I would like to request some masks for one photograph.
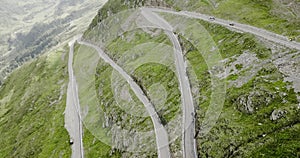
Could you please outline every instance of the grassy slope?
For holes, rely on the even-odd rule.
[[[278,156],[288,151],[285,156],[296,156],[291,154],[297,150],[297,140],[290,140],[287,135],[294,135],[299,133],[299,127],[297,123],[297,113],[292,112],[295,104],[295,93],[286,89],[281,89],[281,92],[287,92],[289,95],[288,103],[284,104],[289,112],[287,116],[277,123],[269,120],[271,109],[280,107],[282,100],[274,99],[272,103],[266,107],[260,108],[258,112],[250,115],[244,113],[238,109],[238,105],[233,102],[240,95],[246,95],[255,90],[252,90],[254,80],[264,89],[262,95],[267,95],[274,92],[273,86],[277,84],[286,86],[286,83],[278,82],[267,83],[259,80],[260,76],[256,76],[242,88],[231,88],[226,99],[226,105],[224,111],[218,124],[213,130],[214,135],[210,135],[204,138],[199,138],[201,155],[224,156],[229,156],[235,150],[239,150],[238,153],[245,156],[258,156],[265,152],[268,155]],[[238,1],[234,0],[222,1],[218,7],[213,9],[211,1],[201,0],[203,1],[192,0],[185,6],[176,4],[172,1],[165,1],[178,10],[186,9],[214,15],[221,18],[233,20],[259,27],[281,34],[288,36],[299,36],[299,23],[292,18],[286,19],[274,14],[272,10],[274,6],[271,1],[249,1],[251,0]],[[211,33],[221,52],[222,58],[228,58],[243,53],[243,51],[249,51],[255,53],[259,59],[268,59],[270,56],[270,50],[256,40],[254,36],[247,34],[234,33],[217,25],[211,25],[204,22],[200,22]],[[208,96],[210,95],[209,86],[210,81],[206,66],[196,50],[188,52],[187,57],[194,66],[192,67],[197,67],[197,77],[201,80],[200,87],[201,94]],[[107,17],[107,11],[114,13],[133,6],[120,5],[125,1],[120,0],[117,2],[111,1],[102,9],[98,13],[90,27],[91,28]],[[117,43],[123,47],[115,47],[116,51],[111,54],[118,57],[120,52],[124,52],[134,44],[130,42],[129,44],[115,41],[112,45],[118,46]],[[200,107],[204,109],[208,106],[209,100],[200,100]],[[260,138],[264,141],[268,138],[269,141],[258,147]],[[280,78],[281,74],[275,70],[270,73]],[[262,120],[266,122],[262,127],[258,126],[257,122]],[[290,149],[285,149],[282,147],[277,147],[273,153],[274,146],[286,146]],[[263,139],[260,137],[264,133],[269,133],[267,137]],[[238,76],[230,76],[233,81]],[[259,103],[264,104],[261,100],[257,99]],[[259,150],[255,151],[256,146]],[[268,76],[269,74],[260,74]],[[215,147],[220,145],[220,148]]]
[[[145,0],[137,1],[139,0],[130,0],[128,4],[124,5],[125,4],[125,0],[109,0],[98,12],[97,14],[90,25],[88,30],[92,29],[95,26],[100,22],[105,19],[110,15],[108,14],[115,14],[122,11],[127,9],[136,7],[141,6],[144,4]]]
[[[111,77],[112,69],[109,65],[105,63],[100,60],[98,65],[96,77],[96,88],[102,90],[102,95],[98,95],[101,106],[105,112],[107,116],[111,119],[117,124],[124,128],[129,130],[146,131],[153,129],[150,117],[140,118],[135,116],[131,116],[122,109],[120,109],[113,98],[113,95],[111,87]],[[119,38],[115,40],[107,46],[107,53],[116,61],[122,57],[129,50],[138,45],[149,42],[165,43],[169,45],[169,41],[165,39],[167,38],[161,35],[157,35],[152,37],[148,34],[144,33],[140,30],[135,30],[137,31],[129,32],[124,34],[124,39]],[[149,88],[149,86],[161,80],[165,81],[163,85],[167,87],[167,80],[174,80],[174,74],[169,71],[163,66],[154,64],[157,69],[154,69],[148,65],[142,65],[131,75],[138,80],[142,87],[145,89]],[[167,100],[167,104],[173,105],[172,103],[177,105],[179,97],[178,94],[178,86],[176,86],[167,88],[168,94]],[[160,113],[161,118],[167,122],[173,117],[175,112],[178,112],[178,107],[172,105],[171,109],[164,109],[168,111],[161,110]],[[91,154],[97,155],[97,147],[88,149]],[[132,38],[132,41],[125,40],[128,38]],[[166,73],[170,75],[161,76]],[[146,76],[145,72],[150,72]],[[92,138],[83,138],[87,140]],[[120,44],[123,47],[119,47]],[[138,98],[132,98],[135,100]],[[107,150],[104,147],[103,150]],[[151,153],[155,155],[155,152]],[[172,81],[175,83],[177,81]],[[134,38],[131,36],[134,35]]]
[[[111,151],[111,147],[105,144],[96,138],[92,134],[90,131],[85,128],[84,129],[84,135],[83,139],[84,147],[85,157],[91,158],[95,157],[108,158],[114,158],[121,157],[121,155],[117,152],[113,152]],[[112,153],[114,154],[111,154]]]
[[[187,3],[183,3],[183,1],[177,1],[175,4],[174,1],[166,1],[171,5],[180,10],[186,10],[214,15],[217,17],[230,20],[236,21],[247,24],[262,28],[290,37],[296,37],[299,42],[300,39],[300,24],[298,16],[293,15],[289,15],[283,14],[287,11],[282,11],[284,7],[282,6],[278,6],[274,1],[270,0],[219,0],[215,1],[203,0],[200,1],[196,0],[192,0]],[[217,3],[219,5],[213,5]]]
[[[37,59],[31,63],[25,65],[10,75],[0,90],[0,100],[7,96],[7,94],[11,94],[11,98],[0,104],[0,131],[1,135],[0,140],[0,153],[1,157],[69,157],[71,153],[68,141],[69,141],[69,137],[64,125],[64,117],[63,112],[65,107],[67,74],[66,63],[67,59],[65,57],[62,61],[62,54],[67,52],[65,49],[64,51],[54,52],[47,56],[45,55]]]
[[[94,27],[100,22],[105,19],[109,16],[125,10],[127,9],[138,8],[144,6],[165,6],[168,4],[165,2],[169,0],[154,0],[156,1],[150,0],[110,0],[100,9],[90,25],[88,30],[90,30]]]
[[[178,92],[178,84],[176,80],[174,80],[175,74],[171,72],[168,68],[162,65],[153,63],[151,64],[145,64],[136,69],[134,73],[129,75],[134,77],[138,82],[143,89],[149,90],[150,86],[160,81],[166,89],[168,93],[167,102],[164,104],[168,105],[174,102],[174,105],[178,105],[179,101],[177,100],[180,98]],[[113,41],[112,43],[108,45],[107,50],[116,61],[121,57],[129,54],[124,53],[130,53],[132,48],[136,46],[141,45],[148,42],[163,43],[170,46],[170,42],[164,34],[159,34],[151,37],[151,35],[143,32],[140,30],[136,30],[136,31],[125,33],[123,39],[119,38]],[[173,112],[178,111],[178,107],[174,106],[170,113],[167,115],[162,113],[161,115],[166,115],[164,119],[164,117],[161,118],[167,122],[174,116]],[[175,86],[171,88],[167,83],[173,83]],[[150,50],[144,50],[142,51],[150,52]],[[148,96],[150,94],[145,94]],[[118,46],[122,45],[122,47]],[[134,35],[134,37],[131,36]]]
[[[105,113],[107,117],[106,119],[110,120],[113,124],[117,125],[121,128],[125,130],[141,132],[144,131],[148,131],[153,129],[153,126],[150,117],[142,117],[134,116],[127,112],[123,109],[118,106],[120,106],[116,101],[114,98],[114,95],[112,91],[111,75],[113,70],[108,64],[103,62],[104,61],[100,61],[98,65],[96,77],[96,83],[95,87],[100,91],[102,95],[98,94],[98,99],[101,107]],[[134,95],[132,91],[130,91],[131,95],[139,107],[140,108],[144,106],[140,103],[140,102]],[[154,150],[152,154],[156,154]],[[117,153],[116,152],[116,156],[119,157]],[[110,126],[106,127],[110,129]],[[121,151],[123,153],[127,151]]]
[[[296,157],[299,151],[299,139],[292,136],[295,135],[300,134],[300,130],[296,127],[300,124],[299,113],[299,109],[297,109],[298,100],[297,102],[295,91],[286,88],[289,83],[283,82],[282,74],[278,72],[277,68],[270,64],[265,64],[260,72],[251,80],[240,88],[230,88],[228,91],[225,106],[226,111],[236,115],[228,119],[229,113],[225,114],[226,112],[221,117],[220,122],[224,121],[224,122],[228,121],[229,126],[226,127],[232,130],[235,141],[230,141],[230,146],[235,146],[238,152],[232,155],[238,156],[238,155],[242,156],[261,155],[277,157]],[[251,98],[251,100],[256,110],[251,114],[245,113],[239,102],[240,97],[249,97],[254,92],[259,93]],[[271,121],[270,116],[274,109],[279,109],[284,110],[287,112],[284,117],[276,121]],[[261,137],[266,133],[267,137]],[[286,146],[288,148],[283,148],[279,146]],[[242,139],[237,140],[237,137],[241,137]],[[276,90],[275,87],[279,87],[279,90]],[[239,128],[234,128],[237,124]],[[262,123],[262,125],[258,125],[258,123]],[[277,148],[272,147],[274,146],[278,146]]]
[[[278,4],[271,0],[206,0],[190,0],[186,2],[179,0],[163,0],[163,2],[158,2],[157,6],[170,6],[178,10],[186,10],[214,15],[221,18],[225,19],[232,20],[251,25],[275,32],[290,37],[294,37],[298,42],[300,39],[300,26],[299,15],[295,15],[295,13],[289,8],[280,4]],[[112,14],[130,8],[139,7],[145,5],[150,0],[135,1],[137,0],[130,0],[128,4],[124,3],[124,0],[109,0],[103,8],[99,10],[97,15],[94,19],[89,28],[90,29],[108,16],[108,13]],[[299,1],[295,1],[293,5],[299,4]]]
[[[112,89],[111,77],[112,71],[113,69],[108,65],[106,63],[100,62],[98,66],[97,72],[97,76],[96,81],[96,88],[102,91],[102,95],[98,94],[98,98],[100,103],[101,101],[101,106],[108,117],[108,118],[112,119],[113,123],[118,125],[122,128],[125,129],[130,130],[134,129],[138,131],[145,131],[150,130],[153,128],[150,117],[138,117],[136,118],[125,111],[125,109],[120,108],[116,101],[115,102],[114,95]],[[133,99],[141,105],[138,106],[143,107],[140,102],[141,101],[135,100],[138,98]]]
[[[93,134],[88,128],[91,128],[90,124],[87,128],[87,125],[85,121],[84,123],[84,132],[83,139],[84,153],[86,157],[101,157],[105,158],[112,157],[121,157],[117,154],[119,153],[111,154],[111,147],[102,142],[98,139]],[[74,46],[73,66],[75,74],[75,75],[79,73],[80,73],[80,69],[77,68],[79,67],[86,62],[87,58],[88,59],[94,60],[89,56],[94,53],[95,53],[95,49],[94,51],[93,49],[76,43]],[[89,97],[88,93],[79,93],[79,97]],[[83,84],[79,82],[79,78],[77,78],[77,84]],[[93,107],[95,106],[93,103]]]
[[[240,88],[230,87],[227,91],[225,105],[217,125],[212,129],[211,133],[203,137],[198,136],[199,150],[201,155],[217,157],[232,156],[236,156],[249,157],[253,156],[290,157],[295,157],[299,156],[299,140],[292,135],[300,134],[299,125],[299,110],[296,109],[297,103],[296,96],[292,89],[288,90],[286,87],[291,83],[284,83],[282,74],[278,72],[277,68],[270,64],[266,64],[260,72],[251,80]],[[219,47],[221,55],[226,58],[241,54],[245,51],[254,53],[261,59],[268,59],[270,56],[270,51],[263,45],[258,43],[254,37],[247,34],[234,33],[224,28],[204,22],[199,22],[208,30]],[[205,110],[209,104],[210,88],[210,80],[208,76],[207,67],[199,52],[193,48],[188,42],[183,39],[181,40],[188,52],[186,56],[194,69],[199,80],[200,94],[199,100],[200,104],[200,108],[197,112],[199,116],[199,123],[203,119]],[[254,105],[257,110],[251,114],[246,113],[239,103],[239,98],[243,97],[247,97],[254,92],[260,93],[251,99]],[[280,109],[288,111],[285,117],[277,121],[270,121],[270,115],[274,109]],[[246,43],[252,47],[245,47]],[[261,135],[268,134],[265,138]],[[279,87],[279,90],[275,90],[275,87]],[[268,98],[271,102],[267,102]],[[262,123],[261,127],[258,123]],[[284,96],[285,92],[288,95]]]
[[[155,105],[157,106],[161,106],[165,107],[158,111],[158,115],[159,115],[161,119],[163,124],[167,124],[168,122],[172,120],[175,115],[178,114],[178,110],[180,109],[180,97],[179,86],[175,73],[172,71],[167,67],[163,65],[154,63],[150,63],[142,65],[137,69],[136,69],[133,75],[137,78],[138,83],[140,83],[143,88],[144,89],[149,90],[151,86],[156,84],[157,83],[161,84],[166,90],[167,94],[166,101],[164,105]],[[151,96],[148,91],[147,96]],[[150,98],[150,100],[154,100],[156,98]],[[159,93],[155,95],[159,95],[160,92],[155,93]]]

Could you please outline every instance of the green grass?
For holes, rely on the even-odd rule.
[[[251,156],[252,157],[299,157],[300,155],[300,140],[299,136],[300,132],[300,124],[295,124],[288,128],[276,132],[271,134],[271,137],[273,137],[270,142],[268,142],[265,146],[261,147],[259,147],[256,151],[255,150]]]
[[[92,157],[105,158],[117,158],[121,157],[121,155],[118,151],[116,152],[112,152],[112,150],[110,146],[106,144],[105,144],[98,139],[93,135],[92,134],[88,129],[84,128],[84,135],[83,140],[85,157],[90,157],[88,158]]]
[[[235,55],[239,55],[245,52],[250,52],[255,54],[260,59],[268,59],[271,55],[271,50],[263,44],[253,35],[246,33],[242,33],[234,32],[222,26],[204,21],[195,19],[188,19],[183,16],[174,15],[166,13],[160,13],[161,16],[169,22],[173,26],[177,26],[180,30],[175,30],[178,34],[184,44],[183,47],[186,51],[191,51],[195,49],[199,49],[200,53],[205,56],[206,51],[210,50],[212,46],[217,48],[220,54],[223,59],[231,57]],[[183,21],[183,24],[178,25],[178,21]],[[211,62],[215,61],[213,58]],[[214,53],[215,56],[218,53]],[[184,37],[185,39],[181,38]]]
[[[162,32],[152,35],[145,33],[138,29],[131,32],[125,33],[123,39],[119,38],[113,41],[112,43],[108,45],[106,52],[116,61],[134,78],[154,105],[163,124],[166,125],[172,121],[176,120],[176,116],[180,116],[181,111],[180,96],[178,80],[174,72],[175,70],[173,53],[170,41]],[[153,32],[158,32],[158,29],[152,29]],[[168,128],[169,132],[173,132],[171,128]],[[147,126],[144,125],[146,130],[148,130]]]
[[[124,130],[132,131],[133,130],[138,132],[149,131],[153,130],[153,125],[149,116],[147,117],[140,117],[133,115],[120,106],[115,99],[113,91],[112,83],[114,76],[112,76],[113,69],[101,59],[99,60],[98,54],[94,49],[81,45],[76,47],[76,58],[74,64],[74,70],[79,88],[79,97],[81,98],[80,102],[83,109],[88,108],[88,115],[85,117],[84,122],[88,134],[84,136],[86,155],[100,157],[109,157],[111,151],[117,151],[115,156],[120,157],[120,154],[132,154],[127,151],[122,151],[122,149],[111,149],[111,139],[116,136],[113,134],[107,134],[108,131],[112,130],[114,124]],[[138,100],[130,89],[131,98],[136,102],[130,102],[131,106],[137,106],[134,108],[141,108],[145,109],[144,105]],[[106,122],[105,121],[111,122],[103,128],[102,125]],[[149,153],[155,154],[157,151],[146,151]],[[155,138],[153,138],[154,142]]]
[[[235,67],[237,70],[241,70],[243,67],[243,65],[241,64],[236,64]]]
[[[242,54],[244,52],[248,51],[256,54],[256,56],[260,59],[264,59],[269,58],[271,54],[271,50],[267,48],[257,40],[255,36],[247,33],[239,33],[231,31],[230,30],[219,25],[213,24],[211,24],[207,22],[199,20],[198,22],[208,31],[217,45],[223,58],[228,58],[233,56]]]
[[[173,54],[171,44],[166,35],[156,29],[149,29],[154,33],[152,34],[146,33],[139,29],[128,32],[124,33],[122,38],[118,38],[107,44],[105,51],[112,59],[124,68],[138,83],[155,106],[162,121],[166,124],[174,118],[180,111],[180,96],[177,79],[174,72],[174,65],[168,68],[173,62]],[[145,109],[144,105],[137,99],[132,90],[129,91],[132,98],[136,103],[127,103],[133,105],[127,106],[128,110],[121,108],[117,103],[114,97],[112,82],[123,77],[117,76],[112,76],[113,69],[107,64],[100,60],[97,67],[96,80],[96,88],[101,91],[101,95],[98,94],[98,99],[103,110],[106,114],[109,120],[110,120],[122,128],[127,130],[148,131],[153,130],[153,126],[150,117],[142,117],[131,115],[132,110],[129,108],[136,105],[136,109]],[[153,97],[158,95],[156,93],[162,94],[162,100],[167,99],[163,104],[160,99],[157,103]],[[164,61],[160,61],[167,65],[159,64],[159,60],[158,56],[169,58]],[[141,61],[142,64],[144,60],[153,61],[149,63],[138,65]],[[162,88],[162,92],[158,92],[156,88]],[[157,152],[156,151],[147,151],[152,153],[152,155]],[[159,83],[158,87],[154,86]],[[164,94],[166,98],[163,98]],[[144,54],[140,52],[145,52]]]
[[[100,60],[97,67],[95,87],[99,92],[97,95],[100,105],[104,112],[106,117],[104,118],[110,122],[105,128],[109,129],[113,132],[113,125],[117,126],[121,128],[121,130],[127,131],[144,132],[148,132],[153,130],[153,125],[150,117],[148,116],[139,115],[133,112],[136,109],[143,109],[138,112],[145,111],[144,106],[137,98],[131,89],[129,89],[129,94],[133,100],[129,102],[120,102],[120,98],[118,98],[119,102],[117,102],[116,98],[121,96],[115,96],[112,90],[115,89],[111,86],[113,85],[112,78],[115,77],[120,78],[117,76],[112,76],[113,69],[106,63]],[[121,151],[124,149],[115,149],[123,154],[125,153],[131,155],[136,151]],[[150,150],[143,153],[149,156],[150,155],[156,154],[156,150]],[[121,140],[118,140],[121,145],[127,139]],[[122,81],[122,86],[123,84],[127,85],[126,88],[130,86],[124,81]],[[155,137],[151,137],[153,142],[155,142]],[[114,134],[112,137],[116,137]],[[148,142],[143,142],[146,144]],[[126,138],[129,139],[131,138]]]
[[[163,65],[154,63],[150,63],[141,66],[137,69],[135,71],[133,75],[137,80],[137,81],[145,90],[149,90],[151,86],[156,84],[160,84],[165,88],[166,94],[166,100],[164,104],[162,105],[155,105],[163,124],[167,124],[169,122],[177,115],[178,115],[181,108],[181,103],[179,87],[178,78],[177,80],[176,74],[167,67]],[[156,98],[151,98],[151,95],[148,93],[145,95],[150,96],[150,100],[154,100]],[[156,93],[160,93],[162,92],[158,92]]]
[[[1,111],[5,108],[5,112],[0,115],[0,130],[1,134],[0,141],[0,153],[1,157],[70,157],[71,153],[71,149],[69,145],[69,136],[64,126],[64,117],[63,112],[65,108],[66,92],[68,77],[66,72],[67,58],[62,59],[62,54],[64,53],[68,54],[66,48],[65,50],[44,55],[30,63],[24,65],[9,76],[1,88],[0,93],[0,101],[9,96],[8,99],[0,104]],[[60,96],[61,91],[64,93]]]
[[[289,139],[285,138],[290,134],[295,136],[283,129],[299,125],[299,111],[295,110],[298,103],[295,92],[291,89],[286,88],[290,83],[283,82],[283,76],[274,65],[266,63],[254,78],[239,88],[232,87],[227,89],[226,98],[223,110],[219,119],[215,127],[205,136],[198,135],[198,150],[201,155],[216,157],[225,157],[229,156],[238,157],[251,157],[265,154],[266,157],[271,156],[284,156],[282,157],[296,156],[298,150],[297,145],[297,140]],[[270,59],[270,51],[263,45],[258,43],[254,37],[248,34],[233,33],[225,28],[199,21],[206,29],[217,44],[223,58],[231,58],[234,62],[234,58],[246,51],[256,53],[257,57],[261,59]],[[198,129],[205,116],[205,113],[212,100],[217,98],[211,98],[211,80],[205,60],[199,49],[184,37],[179,35],[181,45],[183,46],[185,55],[190,64],[189,72],[194,71],[197,77],[197,84],[193,85],[199,87],[199,92],[197,96],[199,105],[197,108],[198,120],[197,125]],[[270,115],[274,109],[279,109],[286,110],[287,114],[282,118],[276,121],[270,121]],[[254,111],[250,113],[240,103],[240,98],[247,98],[252,95],[251,101],[254,107]],[[236,75],[232,75],[227,78],[228,82],[235,80],[241,75],[246,75],[242,72]],[[299,133],[299,128],[293,128],[290,130]],[[242,69],[243,65],[234,65],[238,69]],[[246,43],[252,47],[244,47]],[[287,146],[287,149],[280,147],[281,146]],[[265,138],[261,135],[268,134]],[[281,141],[288,143],[283,145]],[[257,124],[262,122],[262,126]],[[273,146],[279,146],[276,148]]]
[[[81,109],[88,109],[87,114],[83,119],[84,127],[84,134],[83,138],[85,153],[86,157],[110,157],[111,147],[107,145],[111,141],[111,136],[107,134],[108,129],[102,128],[102,125],[105,120],[104,119],[103,111],[98,109],[100,106],[98,102],[95,84],[95,77],[97,65],[99,59],[98,54],[94,49],[83,45],[75,44],[74,51],[74,58],[73,62],[74,74],[75,74],[78,87],[78,94],[80,102]]]
[[[180,10],[186,10],[203,13],[209,14],[221,18],[235,21],[247,24],[268,30],[280,34],[284,35],[288,37],[295,37],[298,42],[300,39],[300,35],[299,31],[300,26],[299,19],[297,19],[296,15],[284,14],[288,12],[285,10],[291,11],[291,9],[286,9],[286,7],[276,5],[274,1],[268,0],[264,1],[260,0],[223,0],[213,1],[218,3],[218,6],[214,7],[212,1],[204,1],[192,0],[187,3],[180,2],[170,4],[176,8],[180,8]],[[285,8],[286,10],[282,9]]]
[[[162,50],[157,50],[164,52],[165,46],[160,47],[158,44],[165,44],[166,46],[171,45],[167,37],[162,33],[153,36],[138,29],[131,32],[125,33],[123,39],[118,38],[108,45],[107,49],[107,53],[109,53],[112,58],[120,64],[128,67],[130,64],[134,64],[130,66],[134,66],[135,62],[138,62],[138,58],[131,61],[133,63],[127,63],[126,58],[130,57],[130,53],[133,56],[139,56],[141,55],[136,55],[140,49],[149,54],[157,49],[162,48]],[[169,116],[162,117],[167,123],[174,116],[174,112],[178,111],[178,107],[174,106],[175,107],[170,107],[171,103],[176,103],[173,105],[178,105],[178,99],[180,98],[178,95],[178,84],[175,79],[174,73],[162,65],[158,65],[153,63],[152,67],[147,64],[139,66],[138,68],[134,70],[134,73],[129,72],[131,68],[125,69],[137,80],[141,87],[147,91],[151,86],[159,81],[163,82],[163,85],[168,93],[167,102],[164,104],[168,107],[164,107],[164,111],[171,110]],[[147,59],[149,60],[157,60],[157,56],[150,55]],[[163,111],[161,111],[161,115],[166,115]],[[164,74],[168,78],[162,78]],[[174,93],[170,93],[171,88]],[[150,94],[145,94],[149,97]],[[155,28],[153,31],[157,31]],[[166,54],[171,52],[165,52]],[[165,56],[163,53],[161,56]],[[131,59],[127,59],[130,61]],[[169,99],[173,99],[172,101]],[[138,47],[135,49],[133,48]]]
[[[299,32],[297,31],[300,28],[299,21],[287,20],[291,18],[289,17],[283,18],[276,14],[272,12],[273,9],[276,10],[275,6],[271,0],[264,1],[258,0],[252,1],[254,0],[247,0],[241,1],[235,0],[232,0],[220,3],[219,7],[212,12],[216,15],[223,18],[235,20],[248,24],[269,30],[281,34],[288,36],[299,36]]]
[[[211,85],[211,81],[207,66],[204,59],[203,58],[199,52],[195,50],[188,52],[186,55],[187,60],[189,61],[191,65],[189,69],[188,67],[188,72],[194,71],[197,77],[197,81],[199,81],[196,83],[199,88],[199,93],[206,98],[206,97],[209,98],[211,94],[211,89],[210,91]],[[203,99],[205,98],[199,97],[198,100],[201,107],[201,104],[209,103],[209,100]]]
[[[180,99],[179,86],[174,72],[174,68],[172,47],[168,47],[171,43],[163,32],[160,33],[153,36],[138,29],[128,33],[124,34],[123,40],[120,37],[107,46],[107,53],[111,54],[116,61],[121,65],[123,65],[124,69],[133,77],[146,93],[146,94],[152,101],[154,100],[149,93],[151,86],[159,83],[165,88],[167,97],[165,98],[166,102],[162,105],[155,105],[159,115],[161,116],[162,121],[166,124],[177,114],[180,108],[179,105]],[[146,64],[139,65],[136,67],[139,62],[143,63],[143,59],[147,60]],[[159,92],[155,92],[163,95],[165,93]],[[164,61],[158,61],[162,59],[160,58],[164,58]],[[130,59],[134,57],[137,59]],[[153,31],[157,31],[155,28]],[[144,54],[139,52],[145,52]]]
[[[239,76],[240,75],[234,74],[230,74],[232,75],[229,75],[227,79],[230,80],[237,80]]]
[[[249,157],[253,154],[257,156],[260,155],[265,154],[265,156],[279,156],[288,157],[294,154],[298,149],[294,147],[299,143],[295,140],[286,140],[286,138],[289,133],[285,133],[284,128],[299,124],[299,111],[296,110],[297,100],[293,89],[289,90],[286,88],[288,84],[283,82],[282,74],[281,74],[271,65],[265,65],[263,69],[250,81],[238,89],[233,87],[227,90],[227,94],[225,104],[221,115],[216,126],[212,129],[211,133],[203,137],[199,137],[200,153],[216,157],[233,156]],[[251,100],[254,108],[254,112],[250,113],[245,110],[243,106],[239,103],[239,98],[243,97],[246,98],[254,92],[259,94],[252,96]],[[280,109],[288,111],[285,117],[275,121],[270,121],[270,115],[274,109]],[[288,151],[280,147],[276,148],[272,148],[272,146],[280,146],[283,142],[278,140],[289,141],[290,144],[284,144],[288,147]],[[273,143],[268,143],[267,139],[271,139]],[[275,87],[279,87],[279,92],[275,89]],[[266,138],[261,136],[267,134]],[[296,133],[300,131],[295,129]],[[282,100],[286,100],[285,104]],[[262,123],[262,125],[258,125],[258,123]],[[206,151],[209,147],[209,152]],[[285,92],[288,95],[284,95]]]
[[[106,114],[108,118],[108,119],[112,120],[115,124],[119,125],[122,129],[128,129],[126,130],[134,129],[138,131],[148,131],[153,129],[153,126],[150,117],[140,117],[132,115],[126,111],[122,108],[120,106],[116,101],[115,98],[113,91],[111,79],[112,75],[112,67],[102,61],[100,61],[98,66],[97,68],[96,77],[96,88],[100,90],[102,94],[98,94],[98,99],[103,110]],[[135,96],[132,91],[130,91],[132,95],[131,96],[136,103],[135,103],[137,107],[135,108],[144,108],[144,106]]]
[[[224,107],[217,124],[207,136],[198,136],[199,149],[200,155],[219,157],[235,156],[240,157],[246,157],[257,156],[265,153],[271,156],[294,156],[297,151],[297,141],[287,139],[288,136],[295,136],[290,131],[299,133],[298,123],[299,125],[298,112],[294,110],[297,103],[296,96],[292,89],[290,90],[286,88],[290,83],[283,82],[282,74],[272,65],[265,65],[261,71],[251,80],[240,88],[232,87],[228,89]],[[162,14],[164,18],[174,25],[180,21],[187,26],[184,30],[175,30],[179,35],[181,45],[187,53],[185,56],[188,60],[191,66],[187,72],[191,74],[191,67],[196,75],[198,82],[194,85],[199,88],[199,96],[196,96],[199,104],[197,108],[198,118],[197,125],[203,119],[210,102],[220,98],[209,98],[212,94],[211,85],[212,80],[208,70],[217,59],[221,59],[230,58],[232,64],[236,57],[245,52],[249,52],[254,54],[261,60],[268,60],[271,56],[271,50],[269,49],[254,36],[250,34],[233,32],[221,26],[198,20],[185,20],[181,17]],[[172,1],[166,1],[171,5],[178,10],[188,9],[201,12],[263,28],[281,34],[288,36],[299,36],[299,24],[292,20],[287,20],[277,15],[274,15],[272,11],[273,4],[269,1],[253,1],[247,0],[243,1],[231,0],[214,2],[221,2],[217,8],[207,7],[213,5],[212,1],[201,1],[191,0],[184,6],[179,6],[180,2]],[[151,37],[139,30],[130,32],[123,34],[125,39],[117,38],[106,46],[107,51],[112,58],[122,64],[127,64],[121,61],[123,57],[129,54],[133,47],[137,46],[149,41],[164,43],[170,46],[170,42],[162,35]],[[150,64],[145,64],[136,69],[132,75],[136,79],[143,89],[148,90],[153,83],[161,82],[165,80],[169,82],[172,78],[165,67],[161,65],[152,63]],[[102,76],[108,76],[111,72],[111,68],[101,65],[98,69],[99,82],[104,86],[110,83],[110,79],[106,79]],[[251,95],[254,108],[254,111],[250,113],[238,102],[241,97],[247,98]],[[275,121],[270,121],[270,115],[274,109],[282,109],[288,111],[285,117]],[[212,61],[207,61],[209,56],[205,52],[210,49],[210,46],[215,46],[219,49],[220,55],[211,57]],[[246,75],[243,73],[232,75],[227,78],[228,82],[232,80],[237,80],[240,75]],[[275,148],[274,146],[279,146],[281,141],[291,143],[287,145],[287,151],[280,147]],[[113,103],[109,99],[112,95],[106,95],[106,108]],[[244,65],[235,65],[237,70],[242,70]],[[192,38],[200,40],[194,43],[187,40]],[[170,95],[170,101],[177,97]],[[121,114],[122,110],[107,110],[116,111]],[[214,45],[207,44],[208,41],[214,43]],[[147,95],[151,98],[151,94],[145,91]],[[104,89],[111,89],[111,87],[104,87]],[[268,135],[262,138],[263,133]],[[278,150],[272,152],[272,148]],[[168,87],[171,91],[173,87]],[[257,124],[262,122],[262,126]],[[160,74],[168,74],[165,76]],[[275,89],[276,86],[279,90]]]
[[[115,14],[124,10],[132,8],[140,7],[144,5],[145,1],[146,0],[142,0],[136,1],[138,0],[132,0],[128,1],[128,4],[124,5],[124,0],[112,0],[105,3],[105,4],[98,12],[98,13],[92,21],[92,22],[90,25],[88,30],[89,30],[96,26],[96,25],[104,20],[110,16],[108,15]]]
[[[108,50],[106,51],[114,61],[116,61],[126,54],[123,54],[136,46],[146,43],[148,43],[153,42],[162,44],[171,45],[171,43],[168,38],[165,34],[161,33],[154,35],[151,36],[151,35],[139,29],[124,33],[124,39],[120,38],[117,38],[107,45],[106,49]],[[158,29],[152,29],[153,32],[157,30]]]

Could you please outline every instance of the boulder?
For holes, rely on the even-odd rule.
[[[280,110],[274,110],[271,115],[270,118],[270,120],[275,121],[283,117],[284,117],[284,116],[286,113],[286,111]]]

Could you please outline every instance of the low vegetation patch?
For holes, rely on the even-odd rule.
[[[3,85],[0,90],[0,100],[7,97],[8,93],[12,95],[5,102],[1,102],[0,106],[1,112],[5,108],[5,112],[0,115],[0,130],[1,134],[0,141],[0,155],[3,157],[70,157],[71,153],[71,149],[69,145],[69,136],[66,129],[64,127],[64,116],[63,112],[65,108],[66,100],[66,91],[68,78],[67,73],[67,58],[62,58],[63,54],[67,57],[67,48],[62,51],[47,54],[42,56],[30,63],[26,64],[21,68],[17,70],[9,76]]]

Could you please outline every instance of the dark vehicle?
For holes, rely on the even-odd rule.
[[[230,26],[234,26],[234,23],[229,23]]]
[[[209,20],[215,20],[215,17],[209,17]]]
[[[74,143],[73,139],[71,138],[69,142],[70,145],[73,145]]]

